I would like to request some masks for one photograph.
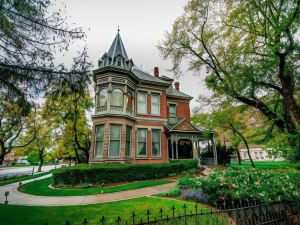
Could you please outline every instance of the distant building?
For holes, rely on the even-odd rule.
[[[213,144],[213,131],[207,135],[203,135],[206,131],[199,127],[194,126],[190,120],[190,109],[189,104],[192,97],[180,91],[180,86],[179,82],[174,82],[173,88],[173,79],[165,76],[160,76],[158,67],[154,67],[154,74],[151,75],[135,66],[133,60],[128,57],[119,33],[118,32],[108,52],[104,54],[99,62],[99,68],[93,71],[93,75],[95,92],[95,113],[92,117],[93,125],[92,129],[90,155],[89,163],[110,162],[143,163],[156,163],[167,162],[173,159],[186,159],[197,158],[199,154],[200,142],[204,140]]]
[[[286,159],[283,157],[275,157],[275,158],[268,153],[268,150],[265,149],[261,147],[257,146],[250,146],[249,151],[250,149],[250,154],[253,161],[283,161]],[[249,156],[246,148],[239,148],[240,155],[242,160],[244,161],[249,160]]]

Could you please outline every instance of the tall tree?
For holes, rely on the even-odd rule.
[[[20,139],[22,132],[23,132],[29,129],[29,127],[35,127],[35,123],[29,123],[27,116],[31,109],[30,103],[25,105],[22,103],[18,104],[18,102],[16,103],[9,98],[9,96],[0,96],[0,165],[2,165],[4,160],[5,155],[9,154],[12,151],[17,148],[25,147],[26,146],[33,142],[37,134],[37,130],[33,132],[31,137],[26,142],[20,143]]]
[[[213,90],[216,96],[226,96],[229,101],[235,101],[256,108],[282,132],[288,131],[290,140],[289,145],[299,152],[295,159],[300,159],[299,140],[300,108],[296,96],[299,89],[300,73],[299,69],[300,49],[299,43],[300,1],[296,0],[271,1],[267,0],[242,0],[238,1],[228,0],[190,0],[184,10],[184,14],[175,21],[171,32],[167,32],[165,40],[160,44],[159,48],[164,57],[172,60],[175,74],[180,75],[180,62],[186,58],[189,62],[189,70],[204,74],[207,87]]]

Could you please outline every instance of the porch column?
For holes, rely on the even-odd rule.
[[[175,140],[176,154],[176,159],[178,159],[178,139],[176,134],[175,136]]]
[[[172,159],[174,159],[174,147],[173,144],[174,146],[174,141],[173,134],[171,134],[171,145],[172,155]]]
[[[201,155],[200,150],[199,141],[197,138],[196,145],[197,150],[198,162],[198,166],[200,169],[201,165]]]
[[[215,135],[213,132],[212,139],[213,150],[214,156],[214,161],[215,165],[218,165],[217,154],[215,142]]]

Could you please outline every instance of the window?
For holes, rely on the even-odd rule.
[[[103,146],[104,130],[104,125],[97,125],[95,129],[95,143],[94,156],[95,158],[99,158],[103,157]]]
[[[121,125],[111,125],[110,128],[110,136],[109,153],[109,157],[114,158],[120,157],[121,139]]]
[[[263,152],[260,152],[260,158],[263,159],[264,159]]]
[[[132,109],[132,104],[133,98],[131,94],[131,93],[128,92],[127,97],[127,109]]]
[[[248,155],[247,152],[244,152],[244,159],[247,159]]]
[[[143,157],[147,157],[147,135],[148,129],[144,129],[145,128],[141,129],[137,129],[137,156]]]
[[[126,157],[131,157],[132,155],[132,127],[128,126],[126,128],[126,139],[125,154]]]
[[[176,111],[176,105],[174,104],[170,104],[169,107],[169,117],[170,121],[176,121],[177,120]]]
[[[161,130],[159,129],[153,129],[152,132],[152,156],[157,157],[157,156],[161,156]]]
[[[123,105],[123,91],[120,89],[113,89],[112,94],[111,105],[114,106],[122,107]]]
[[[99,106],[102,107],[107,105],[108,93],[106,88],[104,89],[102,89],[99,94]]]
[[[145,92],[138,92],[138,113],[146,114],[147,112],[147,93]]]
[[[255,158],[258,159],[259,159],[258,152],[255,152]]]
[[[151,97],[151,114],[154,115],[160,115],[160,95],[158,94],[152,94]]]

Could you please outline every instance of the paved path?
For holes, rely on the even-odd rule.
[[[9,191],[8,204],[18,205],[43,206],[61,206],[80,205],[84,205],[102,203],[114,202],[124,200],[132,199],[141,197],[148,196],[162,192],[168,191],[176,186],[175,182],[167,184],[156,186],[125,191],[119,192],[92,195],[80,196],[68,196],[64,197],[58,196],[36,196],[22,193],[17,190],[19,185],[18,182],[3,186],[0,186],[0,204],[4,203],[5,199],[4,194],[5,191]],[[42,177],[36,178],[36,180],[44,179],[51,176],[51,173]],[[35,179],[30,179],[32,180],[22,181],[23,184],[35,181]]]

